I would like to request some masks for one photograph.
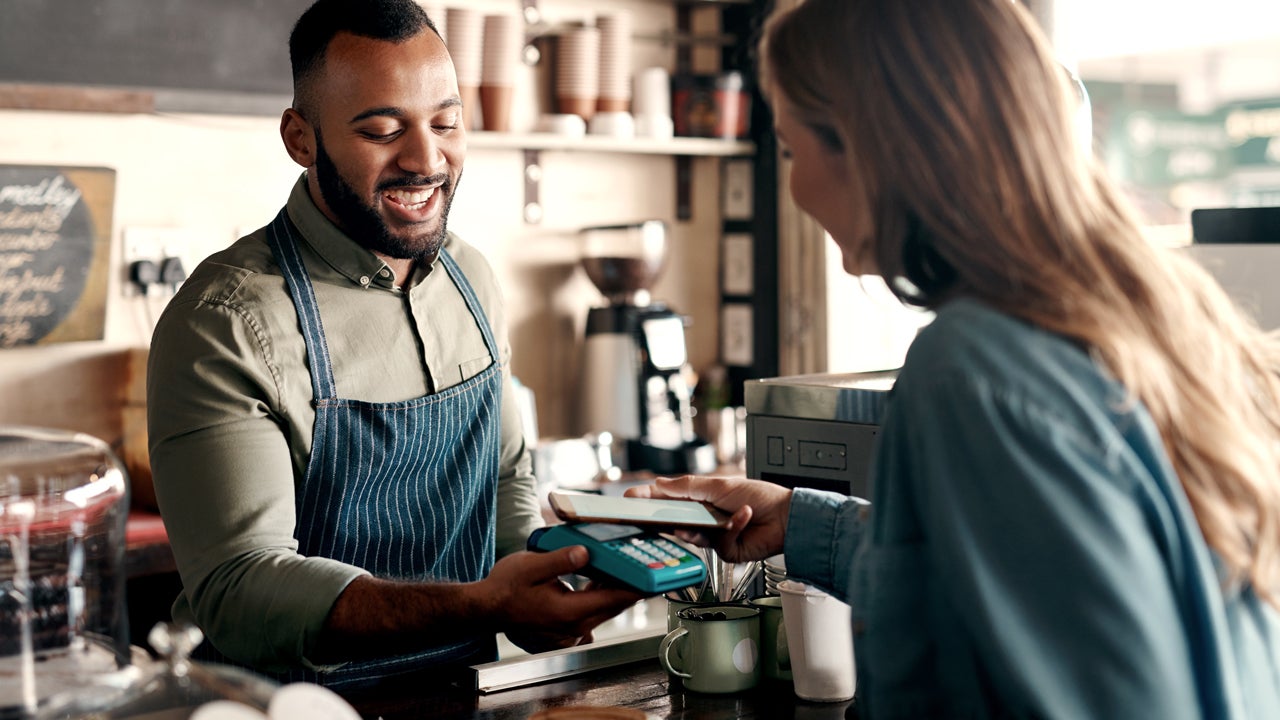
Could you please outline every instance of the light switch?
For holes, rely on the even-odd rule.
[[[754,291],[754,278],[753,237],[748,234],[729,234],[724,237],[722,247],[722,292],[727,295],[751,295]]]
[[[773,466],[785,466],[784,441],[781,436],[770,436],[767,438],[766,451],[766,463]]]
[[[721,352],[722,360],[726,365],[737,366],[749,366],[753,364],[753,308],[747,303],[727,303],[722,306],[721,321]]]
[[[724,220],[750,220],[753,215],[753,172],[750,160],[736,159],[725,161],[723,166],[722,203],[722,212]]]

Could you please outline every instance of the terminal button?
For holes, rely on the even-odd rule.
[[[808,467],[835,470],[845,470],[847,465],[847,448],[842,444],[799,441],[799,464],[804,467]]]

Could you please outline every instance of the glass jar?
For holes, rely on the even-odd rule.
[[[0,717],[28,717],[58,692],[99,683],[122,685],[137,670],[131,666],[124,589],[124,558],[128,497],[127,482],[122,466],[103,441],[85,434],[30,427],[0,426]]]

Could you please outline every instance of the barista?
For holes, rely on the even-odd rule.
[[[461,175],[467,137],[453,64],[433,24],[415,0],[319,0],[300,17],[289,40],[295,100],[279,126],[287,153],[305,169],[276,220],[202,263],[169,304],[154,333],[148,378],[150,447],[157,497],[184,584],[173,616],[199,625],[216,655],[286,678],[354,689],[438,665],[492,660],[498,630],[529,650],[570,646],[590,638],[592,628],[639,599],[628,591],[597,589],[574,593],[557,578],[585,566],[586,550],[577,546],[542,555],[519,551],[541,517],[511,381],[505,314],[492,271],[479,252],[445,230],[448,212]]]

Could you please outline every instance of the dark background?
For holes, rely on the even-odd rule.
[[[294,22],[312,0],[0,0],[0,82],[205,90],[242,93],[291,94],[287,41]]]

